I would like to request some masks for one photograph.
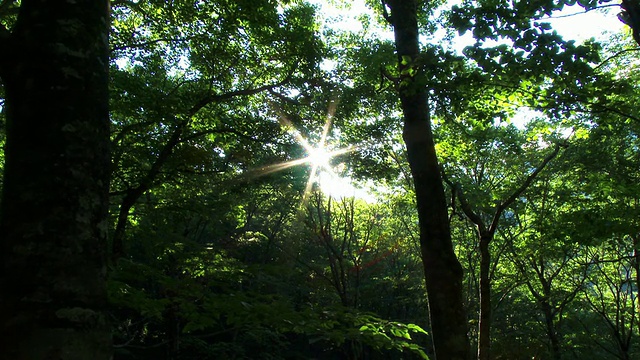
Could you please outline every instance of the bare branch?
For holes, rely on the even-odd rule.
[[[191,37],[179,38],[160,38],[143,42],[126,45],[118,46],[111,48],[110,52],[127,49],[133,49],[142,48],[151,45],[163,42],[170,43],[185,42],[193,39],[197,36],[189,36]]]
[[[217,94],[213,94],[206,96],[196,103],[191,109],[188,113],[188,117],[195,115],[198,111],[204,107],[209,104],[226,100],[239,96],[245,96],[254,95],[265,91],[272,90],[287,83],[291,78],[295,69],[293,69],[286,78],[274,84],[270,85],[264,85],[256,88],[252,88],[233,91],[227,93]]]
[[[503,211],[511,205],[531,184],[535,179],[544,169],[558,154],[561,148],[566,148],[567,144],[557,143],[554,149],[543,161],[510,196],[498,205],[489,229],[489,231],[493,233],[497,228],[500,216],[501,216]]]
[[[581,11],[573,13],[561,15],[545,17],[544,18],[540,18],[540,20],[546,20],[564,18],[580,15],[586,14],[593,10],[606,8],[613,7],[620,7],[620,5],[618,4],[607,4],[609,5],[604,5],[598,6]]]
[[[640,48],[628,48],[630,49],[625,49],[617,52],[613,55],[609,57],[603,61],[598,65],[594,68],[595,71],[611,60],[627,52],[638,51],[640,51]]]

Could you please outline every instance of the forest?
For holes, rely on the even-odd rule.
[[[0,263],[0,360],[380,359],[495,360],[639,359],[640,347],[640,106],[640,0],[232,0],[0,0]],[[620,23],[623,30],[600,28],[597,37],[574,39],[555,30],[553,25],[594,12]]]

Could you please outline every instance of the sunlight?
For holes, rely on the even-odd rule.
[[[303,202],[305,201],[312,190],[314,184],[318,185],[322,192],[328,195],[337,197],[354,196],[362,192],[354,188],[349,179],[343,178],[336,172],[335,168],[342,166],[343,169],[345,164],[341,164],[335,167],[331,163],[334,157],[354,151],[357,148],[350,146],[345,148],[333,149],[327,145],[327,138],[331,130],[332,121],[336,108],[336,101],[332,101],[329,106],[326,118],[320,138],[316,144],[310,144],[308,139],[303,136],[287,118],[284,114],[279,111],[279,121],[282,127],[287,130],[306,151],[306,156],[303,158],[266,166],[260,168],[254,171],[254,176],[260,176],[287,169],[296,166],[306,164],[310,165],[311,169],[305,188],[303,196]]]
[[[310,163],[314,165],[319,167],[323,167],[330,166],[330,162],[332,158],[332,154],[326,150],[328,149],[319,148],[315,148],[308,152],[308,159]]]

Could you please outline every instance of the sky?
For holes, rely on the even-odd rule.
[[[547,20],[557,32],[567,39],[573,39],[577,41],[581,41],[594,37],[597,39],[606,39],[605,32],[618,32],[625,26],[617,19],[617,13],[620,11],[618,7],[611,7],[585,12],[582,7],[577,5],[570,7],[566,7],[562,12],[553,15],[553,17]],[[356,0],[348,1],[350,9],[345,9],[334,4],[341,2],[333,0],[306,0],[310,3],[317,5],[320,8],[319,12],[324,19],[330,21],[342,16],[343,20],[338,22],[339,27],[356,30],[362,27],[353,19],[359,15],[365,13],[371,14],[372,12],[365,4],[365,0]],[[449,9],[453,4],[461,2],[460,0],[451,0],[447,6]]]
[[[582,8],[575,6],[566,9],[560,14],[556,15],[549,21],[554,29],[565,38],[580,41],[593,37],[599,40],[606,40],[608,33],[617,33],[623,30],[624,25],[616,16],[620,11],[618,7],[611,7],[603,9],[589,11],[585,13]]]

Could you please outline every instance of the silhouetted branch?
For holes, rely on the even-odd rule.
[[[535,179],[544,169],[549,163],[552,160],[557,156],[561,148],[565,148],[568,146],[565,144],[557,143],[554,149],[543,161],[526,179],[510,196],[498,205],[492,222],[490,226],[489,231],[494,232],[498,226],[499,218],[504,210],[510,206],[531,184]]]
[[[609,57],[603,61],[598,65],[593,69],[596,70],[597,70],[609,61],[627,52],[636,51],[640,51],[640,48],[628,48],[630,49],[625,49],[617,52],[613,55]]]
[[[191,40],[197,36],[189,36],[191,37],[179,38],[161,38],[133,44],[127,45],[117,46],[110,49],[111,52],[120,50],[142,48],[151,45],[164,42],[169,43],[183,42]]]
[[[552,16],[541,18],[538,20],[556,19],[565,18],[580,15],[586,14],[594,10],[612,7],[620,7],[620,5],[618,4],[607,4],[609,5],[604,5],[598,6],[581,11],[569,14],[558,15],[556,16]]]

